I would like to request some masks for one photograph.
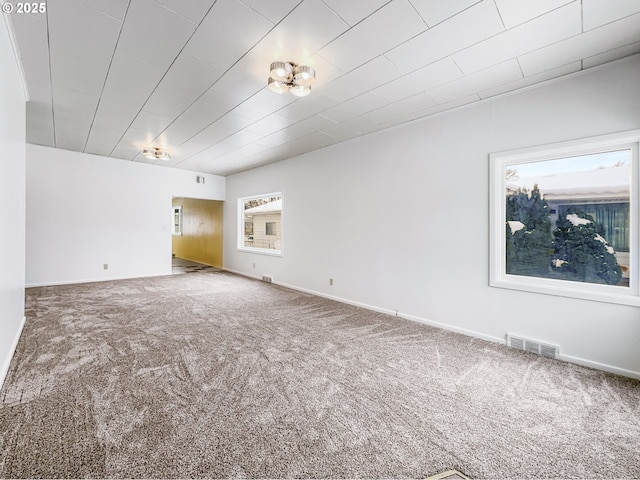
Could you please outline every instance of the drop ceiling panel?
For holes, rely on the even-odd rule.
[[[369,119],[362,116],[357,116],[340,123],[334,123],[323,128],[322,131],[331,136],[338,141],[342,141],[376,131],[380,128],[379,125]]]
[[[279,0],[275,1],[253,0],[242,0],[244,4],[245,4],[275,24],[277,23],[297,6],[301,0]]]
[[[640,11],[640,1],[636,0],[613,0],[608,1],[596,0],[582,0],[584,20],[584,30],[587,31],[614,21],[634,14]]]
[[[222,68],[208,63],[198,58],[183,51],[178,56],[162,80],[160,86],[164,90],[172,91],[178,94],[191,99],[193,101],[205,92],[224,72]]]
[[[250,48],[258,42],[274,25],[255,11],[237,0],[218,0],[204,19],[196,32],[185,47],[185,51],[224,70],[228,69],[232,65]]]
[[[372,59],[380,54],[404,42],[425,30],[427,27],[408,0],[397,0],[384,6],[319,51],[321,56],[344,71],[350,71]],[[394,18],[393,22],[389,23],[388,18]]]
[[[152,0],[135,0],[130,4],[118,43],[118,50],[131,56],[165,69],[169,67],[195,30],[197,26],[192,22],[166,8]]]
[[[91,95],[100,95],[112,56],[114,52],[121,24],[117,21],[75,0],[71,0],[67,2],[62,2],[59,8],[49,9],[47,16],[49,24],[49,30],[51,77],[53,86],[59,85]],[[81,23],[76,21],[77,15],[81,15],[86,20]]]
[[[107,1],[101,0],[82,0],[81,3],[85,4],[98,11],[106,15],[111,17],[119,22],[122,22],[129,6],[130,0],[111,0]]]
[[[190,98],[186,97],[167,89],[160,85],[152,94],[151,96],[144,105],[145,110],[158,115],[175,118],[185,111],[194,101]]]
[[[198,25],[208,11],[215,2],[215,0],[190,0],[186,1],[182,0],[155,0],[160,4],[164,6],[168,9],[181,15]]]
[[[592,56],[598,53],[626,46],[640,41],[640,13],[635,15],[607,24],[566,40],[519,57],[519,62],[526,77],[531,75],[567,64],[580,59]]]
[[[436,105],[436,102],[428,93],[422,92],[380,108],[364,114],[363,116],[379,124],[384,125],[393,124],[397,120],[408,121],[413,113],[417,112]]]
[[[493,1],[486,0],[467,9],[448,20],[433,27],[414,38],[386,53],[384,55],[404,73],[409,73],[421,67],[434,62],[492,36],[504,31],[503,24]]]
[[[342,122],[388,104],[390,101],[371,92],[367,92],[363,94],[341,103],[321,113],[321,115],[335,122]]]
[[[115,131],[99,127],[93,125],[90,132],[86,146],[84,151],[88,153],[106,156],[109,156],[115,145],[117,145],[123,134],[123,132]]]
[[[380,56],[363,65],[343,76],[333,81],[319,90],[322,94],[338,102],[342,102],[388,82],[396,78],[400,77],[401,73],[397,68],[384,57]]]
[[[509,29],[535,18],[562,6],[572,2],[578,4],[582,3],[578,0],[537,0],[533,1],[529,0],[495,0],[501,16],[506,28]]]
[[[479,92],[479,96],[483,99],[509,92],[532,85],[580,71],[582,66],[580,61],[578,61],[531,76],[522,78],[518,80],[485,90]]]
[[[373,93],[390,101],[396,101],[454,80],[463,76],[461,71],[451,57],[447,57],[392,81],[373,90]]]
[[[288,127],[295,123],[291,120],[276,114],[273,114],[262,119],[254,123],[247,127],[247,130],[253,132],[260,134],[260,137],[265,136]]]
[[[475,4],[479,3],[479,0],[449,0],[445,1],[439,0],[410,0],[430,28],[461,12]]]
[[[453,55],[453,59],[465,74],[472,73],[542,47],[558,42],[581,33],[581,6],[579,2],[574,2],[485,40]]]
[[[636,42],[631,44],[591,56],[585,58],[582,62],[583,68],[589,68],[629,56],[635,54],[640,53],[640,42]]]
[[[312,94],[305,98],[294,101],[282,108],[277,110],[277,115],[296,121],[302,120],[308,117],[321,112],[329,108],[333,105],[337,104],[337,102],[327,97],[320,92],[316,92],[312,90]]]
[[[503,63],[464,77],[431,90],[429,92],[434,99],[439,103],[444,103],[468,96],[504,83],[512,82],[522,78],[522,73],[516,60],[510,60]]]
[[[51,92],[47,28],[46,17],[42,15],[12,15],[11,20],[16,37],[25,39],[19,46],[29,94],[31,101],[51,102]]]
[[[360,1],[328,0],[324,0],[324,3],[328,5],[332,10],[351,26],[355,25],[370,15],[383,6],[391,2],[388,0],[374,0]]]

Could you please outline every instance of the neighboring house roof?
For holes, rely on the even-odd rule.
[[[245,216],[251,216],[259,214],[267,214],[272,213],[281,212],[282,208],[282,199],[267,203],[248,209],[244,211]]]
[[[545,199],[546,200],[577,199],[590,198],[594,199],[617,198],[630,198],[630,169],[629,164],[585,171],[563,173],[533,177],[523,177],[516,179],[510,179],[507,183],[507,190],[514,191],[522,187],[531,190],[536,183]]]

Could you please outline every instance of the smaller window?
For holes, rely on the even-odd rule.
[[[266,235],[268,235],[272,236],[276,235],[276,222],[267,222],[265,223],[266,229]]]
[[[281,192],[241,198],[238,201],[238,250],[274,255],[282,255],[282,221],[283,197]]]
[[[182,236],[182,206],[173,207],[173,213],[172,234],[175,236]]]

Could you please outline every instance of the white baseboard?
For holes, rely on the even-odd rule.
[[[442,323],[419,317],[361,303],[339,297],[326,294],[312,290],[274,281],[273,283],[290,289],[351,305],[356,306],[380,313],[384,313],[446,330],[495,343],[506,345],[506,337],[496,337],[479,332]],[[636,379],[640,379],[640,372],[624,369],[606,364],[600,363],[569,355],[560,354],[559,360],[619,375]],[[223,270],[254,279],[261,280],[261,277],[248,274],[238,271],[227,269]]]
[[[18,329],[14,337],[12,344],[6,357],[3,362],[2,366],[0,370],[0,389],[4,383],[5,379],[10,367],[11,362],[15,353],[20,337],[26,321],[26,316],[23,316]]]
[[[124,276],[104,278],[96,278],[80,279],[59,281],[27,283],[24,288],[44,287],[48,286],[69,285],[88,283],[94,283],[101,282],[122,280],[138,278],[144,278],[173,275],[170,270],[168,273],[160,273],[141,275]]]

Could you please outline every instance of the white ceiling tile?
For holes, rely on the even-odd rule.
[[[551,11],[568,3],[573,2],[580,4],[579,0],[538,0],[534,1],[528,0],[495,0],[501,16],[506,28],[508,29],[521,24],[536,17]]]
[[[55,136],[56,148],[60,148],[77,151],[83,151],[89,134],[89,129],[91,124],[88,120],[62,110],[55,112],[55,119],[56,123],[55,130]]]
[[[250,125],[247,130],[260,134],[260,136],[265,136],[285,128],[293,124],[294,121],[278,115],[277,114],[273,114],[262,119]]]
[[[518,57],[518,60],[526,77],[579,60],[602,52],[611,50],[635,43],[640,41],[640,13],[635,15],[607,24],[566,40]]]
[[[399,100],[427,90],[456,79],[462,77],[462,73],[454,61],[449,57],[445,58],[392,81],[373,90],[376,95],[391,101]]]
[[[99,95],[89,95],[73,90],[55,85],[53,94],[54,102],[54,115],[60,111],[64,111],[68,113],[72,113],[78,117],[90,122],[93,120],[99,99]]]
[[[178,94],[172,91],[168,91],[160,85],[153,93],[144,105],[145,110],[157,115],[174,118],[178,116],[186,110],[193,102],[193,100]]]
[[[437,25],[387,53],[384,55],[404,73],[408,73],[434,62],[503,31],[503,25],[495,5],[492,0],[484,0],[453,17],[447,21]]]
[[[191,0],[187,1],[181,0],[155,0],[160,4],[197,24],[201,22],[204,16],[215,2],[215,0]]]
[[[399,77],[402,73],[384,57],[380,56],[363,65],[319,89],[322,94],[338,102],[341,102],[359,95]]]
[[[194,100],[204,93],[224,72],[222,68],[210,64],[183,51],[178,56],[160,83],[160,87],[171,91]]]
[[[97,127],[94,125],[91,129],[84,151],[87,153],[97,154],[98,155],[109,156],[115,145],[117,145],[122,136],[122,132],[119,132]]]
[[[496,87],[485,90],[479,92],[479,96],[484,99],[505,93],[515,91],[522,88],[540,83],[552,79],[561,77],[582,70],[582,64],[580,61],[576,61],[558,68],[552,69],[533,76],[525,77],[515,81],[500,85]]]
[[[185,51],[225,70],[235,63],[241,55],[254,45],[273,27],[273,23],[267,20],[261,15],[237,0],[218,0],[209,12],[185,47]],[[223,48],[217,48],[213,46],[223,46]]]
[[[406,121],[410,119],[410,114],[417,112],[436,105],[436,101],[428,94],[423,92],[401,100],[364,114],[363,116],[379,124],[392,124],[398,119],[402,118]]]
[[[581,23],[582,17],[581,6],[579,2],[574,2],[483,41],[453,55],[453,59],[465,74],[469,74],[523,54],[580,34],[582,27]]]
[[[269,64],[273,61],[292,61],[302,64],[315,66],[310,60],[317,51],[348,29],[348,25],[332,11],[320,0],[306,0],[301,3],[271,31],[264,38],[249,54],[254,60],[262,65],[260,72],[262,76],[268,74]]]
[[[587,31],[600,26],[611,22],[634,14],[640,12],[640,1],[636,0],[582,0],[584,21],[584,30]]]
[[[321,56],[344,71],[350,71],[368,61],[413,37],[428,28],[422,19],[411,5],[408,0],[397,0],[389,3],[349,30],[318,52]],[[389,18],[393,18],[394,22],[389,22]]]
[[[322,129],[328,125],[335,123],[327,118],[317,115],[315,115],[306,119],[296,123],[286,128],[281,130],[294,137],[304,136]]]
[[[516,60],[510,60],[503,63],[475,73],[436,88],[429,91],[430,95],[439,103],[445,103],[474,94],[487,89],[522,78],[522,73]]]
[[[277,23],[288,14],[299,4],[301,0],[279,0],[273,1],[273,0],[265,2],[264,0],[242,0],[242,2],[275,24]]]
[[[320,92],[313,90],[309,97],[297,99],[277,111],[278,115],[288,118],[295,121],[299,121],[325,110],[333,105],[339,103],[327,97]]]
[[[432,27],[457,14],[477,3],[479,3],[479,0],[410,0],[418,12],[426,22],[428,26]]]
[[[118,50],[149,63],[157,64],[165,69],[169,67],[197,27],[190,21],[176,14],[152,0],[135,0],[130,3],[118,43]]]
[[[171,124],[173,118],[165,117],[143,110],[139,112],[139,113],[129,128],[136,130],[143,131],[147,134],[155,138]]]
[[[105,15],[77,0],[70,0],[66,2],[60,2],[58,7],[54,9],[48,9],[47,14],[49,25],[49,33],[51,76],[53,85],[59,84],[69,89],[77,90],[90,95],[99,95],[104,84],[104,78],[108,70],[117,42],[121,24],[111,17]],[[83,22],[78,22],[77,18],[82,18]]]
[[[334,122],[343,122],[349,119],[383,106],[389,103],[390,101],[371,92],[367,92],[363,94],[343,102],[329,109],[322,112],[321,115],[328,118]]]
[[[324,0],[324,2],[339,16],[350,25],[354,25],[361,21],[389,2],[391,0],[378,0],[356,1],[332,0]]]
[[[130,1],[128,0],[111,0],[107,1],[101,0],[82,0],[82,3],[86,4],[98,11],[113,18],[119,22],[122,22],[127,11]]]
[[[465,97],[460,98],[417,112],[413,115],[413,119],[417,119],[426,117],[457,108],[474,103],[480,100],[480,98],[477,94],[473,94]]]
[[[640,53],[640,41],[632,44],[610,50],[603,53],[588,57],[583,60],[583,68],[589,68],[632,55]]]
[[[323,132],[329,135],[338,141],[342,141],[369,133],[377,130],[379,127],[376,123],[369,119],[362,116],[357,116],[343,122],[328,125],[321,130]]]
[[[96,125],[100,127],[119,131],[123,127],[127,127],[133,120],[153,90],[162,75],[163,71],[159,66],[141,61],[117,50],[112,62],[96,116]]]

